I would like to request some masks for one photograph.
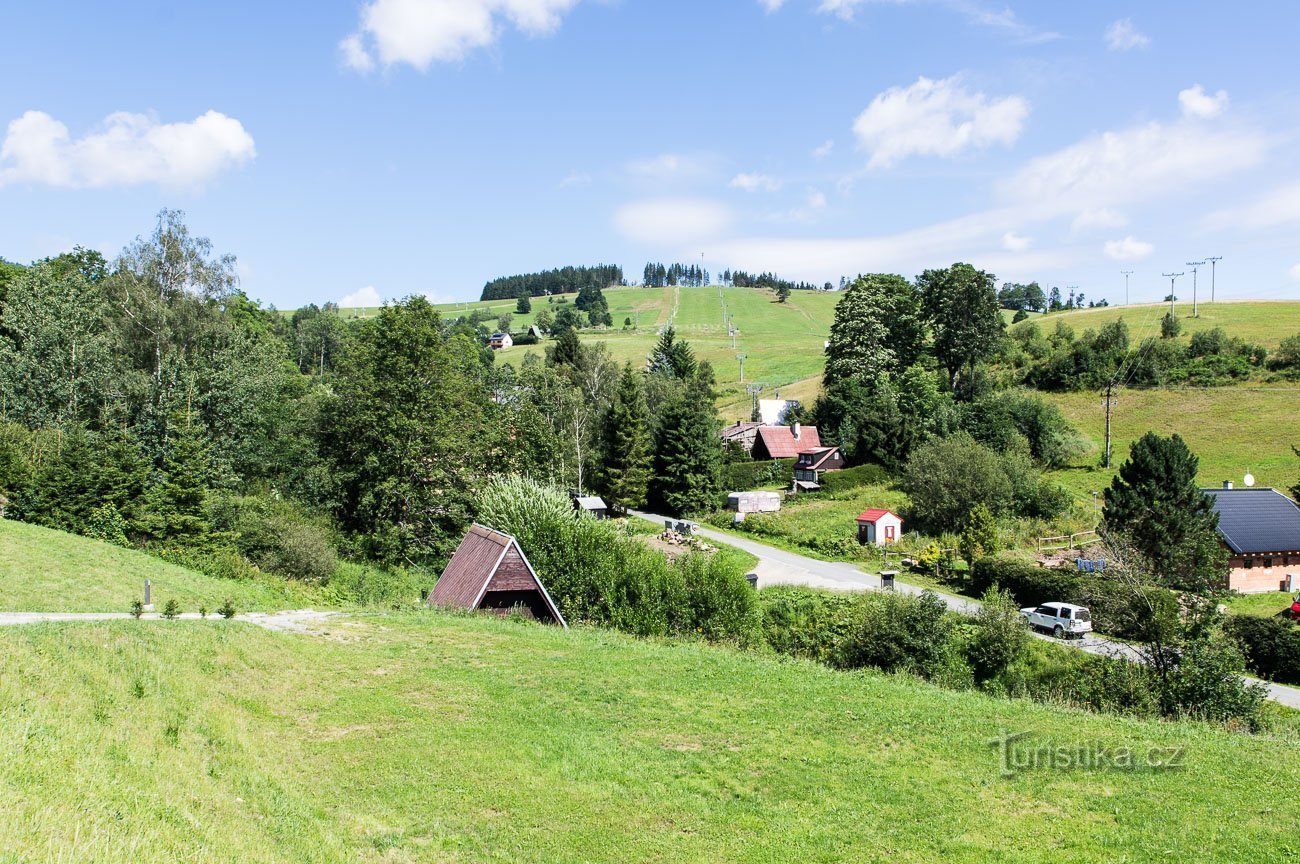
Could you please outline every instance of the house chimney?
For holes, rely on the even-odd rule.
[[[1233,489],[1233,481],[1223,481],[1223,489],[1228,490]]]
[[[796,440],[800,440],[801,436],[801,426],[799,422],[795,422],[793,425],[793,435]]]

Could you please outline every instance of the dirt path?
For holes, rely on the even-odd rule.
[[[319,611],[307,609],[270,612],[251,612],[238,614],[234,620],[247,622],[278,632],[310,633],[318,625],[342,613],[331,611]],[[129,613],[109,612],[76,613],[64,612],[0,612],[0,626],[15,626],[36,623],[129,620],[133,617]],[[165,621],[158,612],[146,612],[139,617],[141,621]],[[177,620],[200,620],[198,613],[181,613]],[[209,615],[210,619],[220,620],[218,615]]]

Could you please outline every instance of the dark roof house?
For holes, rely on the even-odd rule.
[[[802,451],[819,448],[821,444],[817,427],[795,423],[793,426],[763,426],[758,428],[752,452],[753,459],[764,460],[786,458],[796,458]]]
[[[1214,509],[1219,515],[1219,535],[1231,551],[1238,554],[1291,553],[1300,556],[1300,508],[1289,497],[1271,488],[1225,489],[1203,490],[1214,499]]]
[[[426,605],[475,610],[484,609],[507,615],[516,609],[540,621],[557,623],[567,628],[567,624],[514,537],[474,523],[457,549],[426,601]]]

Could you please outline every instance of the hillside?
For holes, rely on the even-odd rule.
[[[75,535],[10,520],[0,520],[0,611],[126,612],[134,599],[142,598],[145,579],[151,580],[153,601],[159,609],[169,599],[176,599],[185,611],[196,611],[201,604],[215,610],[226,597],[232,599],[237,609],[248,611],[287,608],[308,602],[304,588],[268,576],[264,581],[217,579],[165,562],[150,555]]]
[[[1292,827],[1277,808],[1278,792],[1300,781],[1289,741],[1232,734],[1198,726],[1121,720],[937,689],[910,679],[846,673],[714,648],[639,641],[599,631],[553,629],[488,619],[418,614],[352,619],[315,635],[272,634],[235,621],[43,626],[0,630],[0,748],[24,757],[0,762],[0,858],[120,861],[830,861],[874,857],[891,861],[1194,860],[1274,861],[1300,852]],[[1011,730],[1040,745],[1131,747],[1144,761],[1154,748],[1180,748],[1184,770],[1031,770],[1006,778],[990,740]]]

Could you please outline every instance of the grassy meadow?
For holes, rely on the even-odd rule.
[[[1249,737],[1204,726],[1119,719],[939,689],[912,679],[833,670],[700,645],[667,644],[582,629],[568,631],[495,619],[418,613],[333,620],[325,632],[305,635],[266,632],[235,621],[39,625],[0,630],[0,749],[12,756],[0,763],[0,861],[464,861],[1005,861],[1078,860],[1271,862],[1300,854],[1300,841],[1278,810],[1278,792],[1300,781],[1286,737]],[[1031,769],[1006,778],[991,740],[1007,732],[1028,732],[1035,744],[1181,749],[1184,769]]]
[[[202,604],[214,610],[228,597],[240,611],[265,611],[321,603],[321,599],[303,585],[274,577],[244,580],[217,579],[163,561],[150,555],[79,536],[11,520],[0,520],[0,611],[127,612],[133,599],[142,599],[145,579],[151,580],[153,602],[160,610],[167,599],[176,599],[185,611],[196,611]]]

